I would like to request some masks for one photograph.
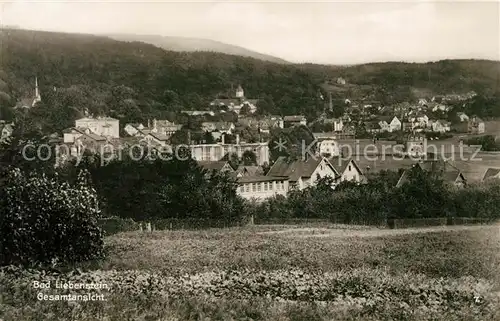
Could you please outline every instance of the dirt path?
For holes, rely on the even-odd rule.
[[[324,228],[293,228],[282,230],[261,232],[258,234],[277,235],[282,235],[288,237],[374,237],[423,233],[427,233],[449,231],[465,231],[463,230],[478,231],[488,229],[497,229],[500,236],[500,225],[492,226],[482,226],[478,225],[476,226],[442,226],[419,228],[397,229],[379,229],[375,228],[363,229],[340,229],[330,228],[332,229]]]

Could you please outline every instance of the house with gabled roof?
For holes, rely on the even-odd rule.
[[[4,121],[0,121],[0,141],[2,141],[6,139],[12,135],[13,131],[13,123],[5,123]]]
[[[483,120],[482,120],[478,117],[474,115],[474,116],[471,117],[468,122],[468,132],[472,134],[481,134],[485,132],[485,124]]]
[[[157,145],[164,146],[168,145],[168,142],[170,138],[170,136],[164,135],[166,134],[151,131],[143,137],[141,141],[145,142],[149,145]]]
[[[205,170],[210,173],[215,172],[226,172],[230,173],[234,172],[234,170],[231,166],[228,161],[197,161],[198,165]]]
[[[125,125],[124,130],[129,136],[136,136],[139,132],[145,128],[143,124],[139,123],[129,123]]]
[[[459,118],[460,122],[465,122],[469,120],[469,116],[463,112],[457,112],[457,117]]]
[[[281,155],[272,166],[266,175],[276,177],[284,177],[289,179],[290,185],[294,188],[301,190],[310,186],[314,186],[319,179],[329,176],[336,181],[340,180],[340,175],[333,165],[324,157],[314,157],[310,156],[305,159],[292,159],[282,156]]]
[[[340,181],[350,181],[358,183],[366,183],[367,179],[363,172],[353,158],[334,157],[329,159],[330,163],[335,167],[337,171],[340,175]]]
[[[240,166],[236,169],[237,177],[248,176],[259,176],[264,174],[263,172],[263,168],[260,166]]]
[[[432,131],[435,132],[441,132],[439,133],[449,132],[451,129],[451,122],[444,120],[436,120],[431,123]]]
[[[409,169],[405,170],[401,176],[396,186],[396,187],[400,187],[409,181],[409,175],[412,170],[422,170],[432,175],[436,175],[440,178],[446,183],[454,186],[461,187],[466,186],[467,182],[466,178],[460,170],[447,161],[438,159],[436,160],[427,160],[416,163]]]
[[[483,182],[486,181],[494,179],[500,179],[500,168],[488,168],[483,176],[482,180]]]

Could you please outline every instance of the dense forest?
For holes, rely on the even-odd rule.
[[[213,98],[231,96],[231,89],[241,83],[248,98],[259,99],[259,112],[285,115],[302,114],[311,119],[320,114],[327,103],[327,91],[332,91],[335,99],[345,98],[356,99],[376,99],[386,104],[414,99],[420,91],[432,94],[459,93],[474,90],[481,94],[490,95],[499,91],[499,62],[472,60],[449,60],[426,64],[408,63],[382,63],[343,67],[308,64],[293,65],[280,64],[244,57],[211,52],[179,52],[167,51],[145,43],[116,41],[108,38],[88,35],[5,29],[0,31],[0,118],[12,117],[10,110],[20,99],[33,96],[34,76],[38,77],[42,100],[37,111],[30,112],[40,119],[44,119],[48,130],[58,131],[68,126],[86,110],[95,115],[104,114],[122,119],[122,123],[133,121],[144,121],[151,117],[164,118],[183,109],[206,109]],[[339,90],[335,85],[329,86],[337,77],[344,77],[349,83]]]

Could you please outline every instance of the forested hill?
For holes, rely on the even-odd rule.
[[[151,44],[166,50],[175,51],[181,51],[194,52],[199,51],[212,52],[216,52],[253,58],[271,62],[282,63],[289,63],[283,59],[253,51],[242,47],[208,39],[203,39],[182,37],[150,35],[115,34],[113,35],[109,35],[110,38],[121,41],[138,41]]]
[[[455,60],[424,64],[394,63],[372,64],[344,67],[326,66],[310,64],[279,64],[246,57],[209,52],[179,52],[167,51],[146,43],[136,42],[122,42],[98,36],[6,29],[0,31],[0,107],[11,106],[24,96],[32,97],[34,77],[38,77],[42,95],[42,107],[38,109],[46,114],[46,118],[62,119],[55,129],[73,124],[73,120],[85,109],[95,114],[106,114],[127,121],[138,121],[153,117],[165,117],[169,112],[184,109],[198,109],[206,107],[210,101],[218,95],[228,95],[231,88],[241,84],[247,97],[260,99],[259,109],[265,112],[285,115],[300,114],[312,117],[322,112],[325,102],[320,99],[319,90],[325,98],[327,90],[333,92],[335,98],[365,99],[376,99],[387,104],[394,102],[410,100],[421,94],[431,95],[474,90],[491,94],[499,89],[498,79],[500,63],[491,61]],[[339,86],[335,82],[337,77],[344,77],[348,84]]]
[[[228,94],[232,86],[243,85],[247,98],[257,98],[268,104],[267,111],[275,113],[299,113],[310,114],[322,106],[318,91],[320,83],[315,83],[307,72],[301,70],[292,65],[272,63],[255,59],[217,53],[197,52],[193,53],[166,51],[149,44],[137,42],[122,42],[96,36],[20,30],[3,30],[0,35],[3,81],[8,84],[12,101],[32,94],[34,78],[37,74],[44,103],[56,107],[73,107],[78,110],[88,108],[91,113],[114,115],[127,121],[138,120],[153,116],[162,117],[163,112],[205,108],[218,95]]]

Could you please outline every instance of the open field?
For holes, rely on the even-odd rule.
[[[0,319],[11,320],[263,320],[500,320],[500,226],[442,227],[401,230],[382,230],[370,228],[347,229],[293,228],[282,226],[253,226],[255,227],[198,231],[161,231],[150,233],[129,232],[114,235],[106,239],[109,255],[106,261],[85,266],[85,271],[69,273],[14,271],[0,273]],[[74,293],[83,290],[33,289],[32,281],[104,282],[111,289],[99,290],[108,301],[87,302],[37,301],[37,293],[57,294],[63,291]]]

